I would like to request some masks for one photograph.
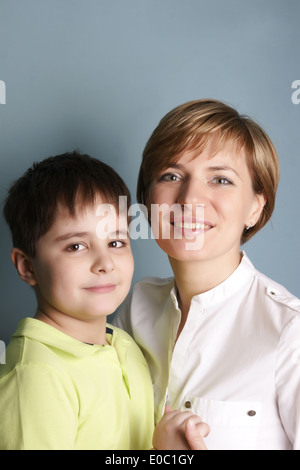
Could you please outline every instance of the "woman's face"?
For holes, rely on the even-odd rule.
[[[236,151],[233,146],[228,146],[221,150],[216,152],[215,139],[211,138],[202,153],[198,154],[193,151],[186,151],[177,162],[160,173],[150,187],[151,222],[154,235],[160,247],[172,258],[179,260],[206,260],[221,257],[227,262],[239,255],[241,235],[244,229],[250,224],[255,225],[263,208],[265,197],[254,193],[244,150]],[[172,205],[175,211],[169,211]],[[161,216],[156,216],[159,211]]]

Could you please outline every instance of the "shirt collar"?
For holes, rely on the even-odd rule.
[[[87,344],[76,339],[39,320],[32,318],[25,318],[19,322],[17,329],[12,338],[23,337],[27,337],[31,339],[36,340],[44,344],[58,349],[68,353],[78,358],[89,356],[100,350],[103,350],[111,345],[114,345],[116,338],[116,333],[111,327],[107,327],[106,333],[106,337],[109,344],[108,346],[94,345]]]
[[[254,277],[254,273],[255,269],[251,262],[243,250],[242,253],[242,258],[240,263],[236,270],[224,281],[209,291],[194,296],[192,301],[204,307],[210,307],[222,302],[238,291],[245,285],[251,283]],[[173,286],[170,293],[172,301],[176,309],[179,309],[177,297],[177,288],[175,279],[174,278]]]

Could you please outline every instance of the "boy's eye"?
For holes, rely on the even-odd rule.
[[[109,243],[109,245],[110,247],[115,248],[123,248],[121,247],[125,246],[126,243],[122,241],[115,240]]]
[[[71,245],[66,249],[69,251],[73,252],[77,252],[81,251],[85,249],[85,246],[82,244],[80,243],[76,243]]]

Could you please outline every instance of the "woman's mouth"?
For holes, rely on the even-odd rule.
[[[188,222],[182,221],[176,222],[174,221],[170,223],[176,228],[183,229],[185,232],[185,230],[194,231],[201,231],[208,230],[212,228],[212,226],[213,225],[202,222]]]

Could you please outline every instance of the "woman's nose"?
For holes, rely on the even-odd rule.
[[[181,205],[185,205],[189,204],[193,206],[202,205],[200,206],[205,206],[207,201],[207,195],[205,189],[205,184],[198,179],[194,178],[190,178],[181,186],[179,194],[176,202]]]

